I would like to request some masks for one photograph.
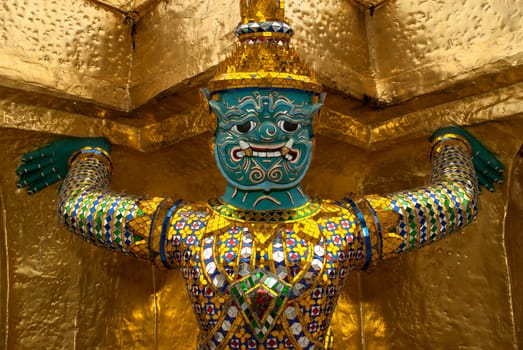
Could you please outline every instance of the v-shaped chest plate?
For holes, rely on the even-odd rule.
[[[210,234],[202,240],[201,253],[202,259],[200,267],[206,278],[221,293],[230,296],[257,338],[261,341],[269,334],[287,303],[301,295],[317,282],[321,275],[325,261],[325,240],[321,237],[315,241],[302,237],[292,229],[292,225],[265,225],[233,223]],[[263,240],[254,239],[261,232],[271,239]],[[270,232],[262,232],[267,229],[274,230]]]
[[[237,310],[243,320],[242,324],[248,325],[258,340],[263,341],[272,331],[282,317],[287,317],[289,324],[298,321],[294,313],[285,313],[286,308],[299,298],[310,294],[309,299],[328,298],[337,294],[339,282],[343,279],[347,256],[345,252],[351,223],[341,218],[337,212],[323,213],[321,217],[311,216],[288,222],[249,222],[230,218],[214,211],[187,211],[178,213],[179,219],[173,222],[171,240],[177,248],[175,253],[190,287],[193,291],[212,289],[222,300],[220,307],[225,308],[216,319],[217,324],[236,324],[236,313],[226,311]],[[315,312],[322,303],[314,302],[311,306],[311,319],[318,316]],[[202,307],[215,299],[204,300],[199,296]]]

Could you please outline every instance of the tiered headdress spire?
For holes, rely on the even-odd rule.
[[[215,76],[209,83],[210,92],[242,88],[262,88],[267,87],[297,89],[317,93],[321,92],[321,85],[316,81],[314,72],[298,55],[296,51],[289,45],[294,31],[285,20],[284,0],[240,0],[241,12],[241,21],[236,30],[236,34],[239,39],[240,43],[232,55],[219,65]]]

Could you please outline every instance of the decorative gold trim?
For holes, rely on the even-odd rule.
[[[457,134],[450,133],[448,134],[442,135],[435,138],[431,143],[430,147],[429,160],[436,154],[441,152],[443,144],[455,144],[463,146],[467,149],[470,154],[472,153],[472,149],[470,144],[467,139],[462,136]]]
[[[108,152],[102,148],[96,147],[92,147],[88,146],[83,148],[72,154],[69,158],[68,163],[69,168],[78,160],[86,158],[94,158],[99,160],[104,163],[108,170],[109,170],[109,174],[112,174],[113,167],[110,156]]]
[[[294,49],[284,45],[279,45],[275,43],[266,42],[251,44],[243,44],[236,49],[232,56],[223,61],[218,67],[215,75],[208,85],[211,92],[223,90],[252,87],[257,88],[267,87],[297,89],[318,93],[322,91],[322,85],[316,81],[314,71],[302,60]]]
[[[208,204],[212,211],[219,216],[227,218],[234,221],[243,222],[271,222],[292,223],[317,214],[321,208],[321,200],[317,199],[312,199],[302,206],[294,209],[274,210],[248,210],[235,207],[225,203],[219,199],[210,199]]]

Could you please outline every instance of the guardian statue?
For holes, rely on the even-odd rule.
[[[20,176],[19,185],[34,193],[54,182],[64,179],[59,195],[59,216],[66,227],[90,243],[152,262],[160,268],[182,272],[199,327],[198,349],[327,349],[331,343],[329,327],[340,293],[349,273],[367,269],[395,256],[414,250],[446,237],[474,220],[479,194],[478,182],[490,190],[494,182],[502,182],[503,165],[469,133],[457,126],[437,130],[431,138],[432,178],[426,186],[406,191],[379,195],[349,195],[338,200],[313,198],[304,193],[300,184],[310,165],[314,141],[313,118],[320,110],[325,96],[312,71],[289,45],[293,30],[285,20],[283,1],[265,0],[241,0],[242,19],[236,31],[240,42],[235,52],[218,67],[216,74],[202,94],[209,108],[210,124],[214,133],[213,153],[220,172],[228,182],[222,197],[202,202],[188,202],[173,198],[146,198],[115,193],[108,188],[111,171],[110,145],[104,138],[72,139],[59,141],[23,156],[23,163],[17,170]]]

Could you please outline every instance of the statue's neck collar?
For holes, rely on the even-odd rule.
[[[295,208],[275,210],[251,210],[238,208],[219,199],[211,199],[208,203],[214,212],[223,217],[225,217],[231,220],[245,222],[254,222],[291,223],[317,214],[321,208],[321,201],[318,199],[313,199],[307,202],[303,205]]]
[[[242,210],[259,211],[281,210],[296,209],[306,204],[309,200],[307,196],[306,196],[299,185],[288,189],[278,190],[273,190],[269,192],[266,192],[262,190],[242,190],[229,184],[224,194],[220,199],[223,203]]]

